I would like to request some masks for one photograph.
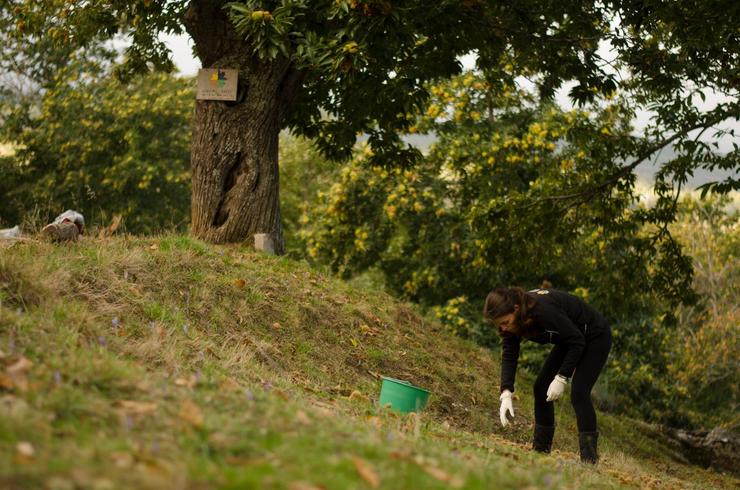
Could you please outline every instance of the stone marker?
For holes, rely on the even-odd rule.
[[[271,254],[275,255],[275,244],[273,239],[271,235],[266,233],[259,233],[254,235],[254,240],[255,250],[262,251]]]

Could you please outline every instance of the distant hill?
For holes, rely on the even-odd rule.
[[[657,157],[654,161],[645,162],[636,168],[636,173],[640,182],[645,185],[650,185],[654,180],[654,174],[660,168],[660,164],[669,160],[676,154],[672,149],[669,148],[659,153]],[[693,178],[690,178],[687,184],[687,190],[692,190],[703,184],[713,181],[722,180],[733,175],[737,178],[740,178],[740,169],[735,169],[735,171],[717,171],[711,172],[701,169],[697,169]],[[436,136],[431,134],[425,134],[423,135],[408,135],[403,138],[406,142],[416,147],[422,152],[426,152],[429,148],[436,140]]]

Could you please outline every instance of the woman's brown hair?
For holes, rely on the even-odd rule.
[[[491,291],[488,295],[485,302],[483,312],[484,318],[489,322],[493,323],[495,319],[511,313],[515,313],[515,306],[520,306],[515,316],[517,329],[516,335],[521,336],[525,333],[529,324],[529,310],[537,303],[520,287],[504,288],[499,287]],[[508,335],[499,328],[499,334],[503,336]]]

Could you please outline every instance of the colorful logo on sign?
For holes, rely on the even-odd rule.
[[[226,82],[226,77],[225,72],[217,69],[217,73],[212,73],[210,80],[212,86],[218,88],[223,88]]]

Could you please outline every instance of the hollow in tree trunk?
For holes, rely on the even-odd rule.
[[[279,199],[278,140],[282,120],[298,81],[288,59],[262,60],[253,55],[251,47],[234,33],[218,2],[192,1],[186,19],[186,24],[195,44],[197,53],[204,67],[231,69],[237,69],[239,77],[236,102],[229,102],[200,100],[196,102],[191,153],[192,191],[192,233],[197,237],[216,243],[250,241],[255,233],[269,233],[274,240],[276,253],[280,254],[284,252]]]

